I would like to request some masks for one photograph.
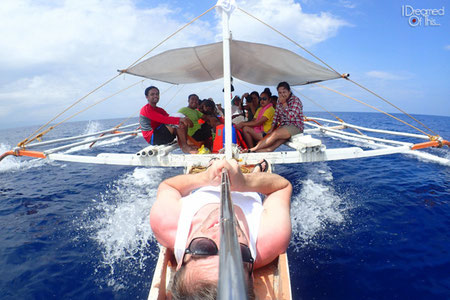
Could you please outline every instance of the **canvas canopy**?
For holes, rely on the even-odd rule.
[[[339,74],[312,62],[291,51],[277,47],[261,44],[232,40],[230,44],[231,68],[231,77],[250,83],[265,86],[275,86],[282,81],[286,81],[291,85],[299,85],[339,78]],[[212,44],[169,50],[149,58],[123,72],[155,80],[177,84],[193,83],[216,80],[223,77],[223,57],[222,42]]]

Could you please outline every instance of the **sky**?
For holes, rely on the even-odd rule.
[[[216,1],[199,0],[195,1],[173,0],[164,1],[136,0],[1,0],[0,8],[0,129],[43,124],[97,87],[117,75],[117,70],[126,68],[185,24],[215,5]],[[373,1],[333,0],[238,0],[237,5],[285,34],[320,58],[340,73],[349,73],[351,79],[374,91],[409,113],[450,116],[450,26],[450,8],[444,0],[401,1],[383,0]],[[191,85],[173,86],[149,80],[139,83],[143,79],[130,75],[122,75],[88,97],[56,120],[61,120],[131,85],[136,85],[108,99],[70,120],[71,121],[137,117],[140,107],[145,104],[144,89],[150,85],[159,86],[162,93],[159,105],[172,114],[187,103],[187,94],[196,93],[201,99],[211,97],[218,103],[223,103],[222,83],[218,81]],[[150,53],[148,57],[169,49],[212,43],[221,40],[220,16],[213,10]],[[295,45],[239,11],[235,11],[230,20],[233,39],[264,43],[289,49],[316,63],[320,63]],[[322,109],[302,96],[310,98],[332,112],[374,111],[360,104],[316,86],[294,87],[294,92],[303,99],[305,113]],[[338,79],[323,84],[389,112],[398,111],[347,81]],[[261,92],[265,87],[234,81],[237,95],[255,90]],[[411,15],[412,10],[419,14]]]

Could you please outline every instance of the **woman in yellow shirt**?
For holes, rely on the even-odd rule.
[[[247,144],[248,148],[254,147],[255,143],[256,143],[262,139],[270,129],[275,111],[272,105],[271,101],[270,96],[267,92],[263,92],[260,96],[260,106],[256,112],[253,120],[245,122],[240,123],[235,125],[237,129],[241,130],[244,138]]]

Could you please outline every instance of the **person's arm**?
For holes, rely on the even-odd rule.
[[[275,112],[273,117],[272,126],[268,133],[273,131],[276,127],[280,121],[280,109],[278,104],[276,108],[275,107]]]
[[[290,205],[292,190],[292,186],[289,181],[279,175],[275,174],[262,172],[243,174],[235,161],[228,163],[222,163],[229,173],[232,191],[247,192],[258,192],[267,195],[263,205],[264,209],[261,216],[260,224],[256,246],[257,250],[257,257],[255,263],[255,268],[261,267],[269,263],[286,250],[289,244],[291,236]]]
[[[178,224],[178,220],[181,210],[181,198],[187,195],[195,189],[205,186],[214,185],[218,185],[220,181],[220,170],[210,168],[206,171],[201,173],[180,175],[166,179],[159,186],[157,193],[156,200],[151,209],[150,216],[150,223],[153,233],[160,244],[173,250]]]
[[[271,128],[267,131],[266,136],[266,137],[270,134],[275,130],[276,126],[274,123],[272,123]]]
[[[286,116],[292,121],[297,119],[300,115],[301,117],[303,113],[303,108],[300,99],[294,96],[295,97],[285,108],[284,107]]]
[[[230,178],[231,190],[239,192],[258,192],[267,195],[284,188],[291,183],[279,175],[271,173],[261,172],[243,174],[238,164],[235,160],[218,160],[209,168],[214,176],[221,176],[221,171],[223,168],[227,169]],[[214,177],[215,180],[220,180],[220,178]]]
[[[177,117],[172,117],[167,114],[168,115],[164,115],[153,110],[149,112],[148,118],[159,123],[166,124],[178,125],[180,122],[181,118]]]
[[[177,112],[182,114],[186,117],[180,118],[178,125],[183,126],[183,125],[187,127],[193,127],[193,122],[189,117],[186,111],[186,110],[188,108],[184,107],[178,110],[179,111]],[[200,111],[199,113],[201,114]]]
[[[264,116],[259,119],[258,120],[254,119],[250,121],[242,122],[236,125],[240,127],[237,129],[240,129],[245,126],[254,127],[259,126],[265,123],[268,119]]]

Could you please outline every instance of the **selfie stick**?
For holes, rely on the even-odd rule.
[[[218,295],[220,300],[241,300],[248,299],[246,280],[244,276],[243,261],[236,233],[236,222],[234,216],[234,211],[231,198],[230,186],[230,182],[227,170],[223,168],[222,173],[221,190],[220,223],[221,230],[220,233],[219,267],[219,278]]]

